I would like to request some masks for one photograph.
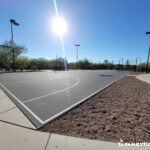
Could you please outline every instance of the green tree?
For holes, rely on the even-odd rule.
[[[142,63],[138,65],[137,68],[138,71],[145,72],[146,70],[146,66],[147,64],[146,63]],[[148,65],[148,71],[150,71],[150,62]]]
[[[76,69],[76,63],[74,62],[70,62],[68,65],[68,69]]]
[[[78,68],[83,69],[91,69],[91,62],[87,59],[83,59],[85,60],[80,60],[78,63]]]
[[[26,57],[22,57],[24,56],[20,57],[17,57],[15,63],[16,61],[16,67],[17,69],[21,70],[24,69],[22,70],[26,69],[29,69],[29,62],[30,60]]]
[[[67,62],[64,58],[58,58],[52,61],[54,61],[54,69],[57,70],[63,70],[68,68],[64,68],[67,67]],[[66,65],[66,66],[65,66],[65,65]]]
[[[3,44],[3,48],[1,45],[0,48],[0,66],[1,68],[5,68],[6,66],[10,66],[10,67],[12,66],[13,56],[12,49],[10,48],[11,46],[9,42],[5,41]],[[16,58],[22,54],[26,52],[27,52],[27,50],[25,46],[23,44],[22,46],[17,44],[14,45],[17,47],[19,47],[19,50],[15,50],[14,55],[15,53],[15,58]]]

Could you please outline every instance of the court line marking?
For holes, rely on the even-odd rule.
[[[42,120],[30,109],[22,102],[13,94],[1,83],[0,82],[0,86],[6,90],[15,100],[19,103],[29,112],[42,124],[44,123],[43,120]],[[20,107],[20,109],[21,109],[21,108]]]
[[[70,89],[71,89],[79,84],[80,80],[79,82],[79,78],[76,77],[75,80],[76,78],[77,82],[71,86],[64,89],[53,92],[45,95],[41,96],[28,100],[27,100],[22,103],[26,103],[37,100],[38,99],[46,97],[52,95],[56,94],[61,93]]]

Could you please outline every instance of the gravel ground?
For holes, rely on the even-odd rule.
[[[129,75],[138,75],[145,74],[145,72],[137,72],[131,71]]]
[[[121,138],[125,142],[150,142],[150,85],[135,78],[136,77],[128,76],[115,83],[80,105],[69,112],[50,123],[41,128],[40,131],[42,131],[64,135],[92,139],[107,141],[118,142]]]

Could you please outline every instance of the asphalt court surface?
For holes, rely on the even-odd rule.
[[[48,122],[54,119],[63,113],[69,110],[92,95],[106,87],[112,83],[127,75],[127,72],[123,71],[107,70],[94,70],[96,71],[88,70],[85,71],[81,70],[72,70],[68,71],[48,71],[34,72],[12,73],[5,73],[0,75],[0,86],[12,100],[37,128],[39,128]]]

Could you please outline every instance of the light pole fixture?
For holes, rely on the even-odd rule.
[[[149,60],[150,50],[150,46],[149,49],[147,59],[146,71],[148,74],[148,66]],[[150,34],[150,32],[146,32],[146,35]]]
[[[10,41],[12,49],[13,55],[13,71],[15,72],[16,71],[15,64],[15,56],[14,52],[15,50],[14,46],[13,33],[13,25],[19,26],[19,22],[18,24],[14,19],[10,19],[11,27],[11,41]]]
[[[78,68],[78,46],[79,48],[80,44],[75,44],[75,45],[77,48],[77,70]]]
[[[146,34],[150,34],[150,32],[146,32]]]

